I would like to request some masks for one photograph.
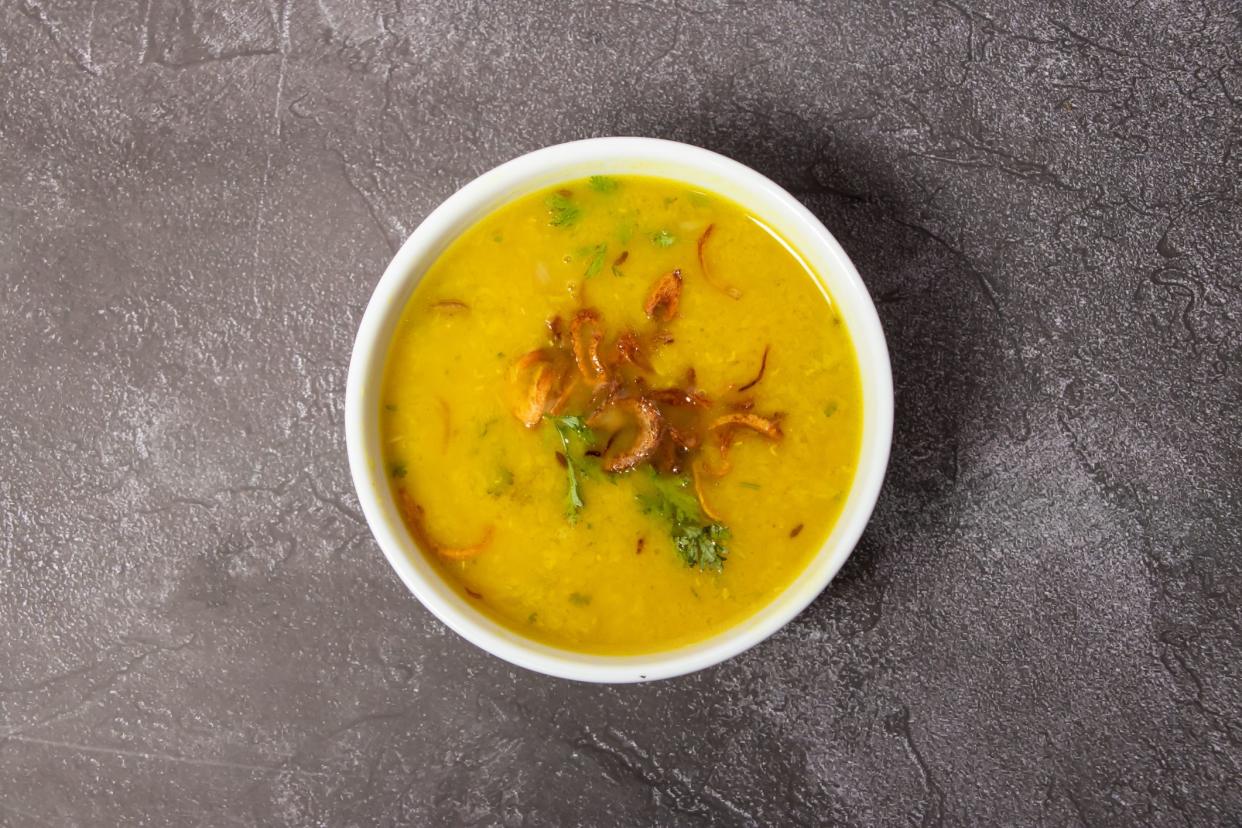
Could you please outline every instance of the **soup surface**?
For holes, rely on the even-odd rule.
[[[597,176],[522,197],[498,209],[462,234],[432,266],[409,299],[388,355],[380,416],[386,468],[394,496],[418,545],[460,592],[498,622],[528,637],[580,652],[627,654],[672,648],[707,637],[743,620],[776,597],[815,555],[837,518],[855,473],[861,430],[860,381],[849,333],[817,279],[773,231],[726,198],[658,178]]]

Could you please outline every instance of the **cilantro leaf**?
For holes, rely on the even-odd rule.
[[[575,435],[583,442],[588,444],[594,441],[594,436],[584,419],[578,416],[559,416],[545,415],[545,419],[553,424],[562,445],[568,484],[566,506],[566,517],[572,525],[576,523],[585,504],[581,496],[579,476],[581,472],[579,465],[582,461],[574,458],[570,450],[570,436]]]
[[[602,175],[594,175],[589,177],[589,184],[591,188],[597,192],[604,194],[612,193],[617,189],[619,182],[614,178]]]
[[[588,425],[583,417],[575,415],[565,415],[559,416],[547,415],[546,419],[552,421],[559,429],[563,427],[579,437],[585,443],[592,443],[595,438],[594,433]]]
[[[555,192],[548,196],[545,202],[551,216],[550,225],[558,227],[569,227],[576,223],[581,216],[581,208],[567,196],[560,192]]]
[[[688,477],[663,477],[652,474],[652,490],[638,493],[637,498],[644,512],[661,518],[667,523],[675,547],[687,566],[718,572],[722,569],[728,553],[725,543],[731,538],[730,530],[724,525],[707,521],[701,510]]]
[[[686,192],[688,199],[693,206],[698,207],[703,207],[711,205],[711,199],[704,193],[698,191],[690,190]]]
[[[651,235],[652,242],[657,246],[663,248],[667,248],[676,242],[676,237],[666,230],[662,229]]]
[[[584,278],[590,278],[598,274],[602,270],[607,249],[607,243],[602,243],[595,246],[592,250],[589,262],[584,274]]]

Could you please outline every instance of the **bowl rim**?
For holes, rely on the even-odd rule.
[[[886,341],[875,307],[854,265],[828,229],[790,193],[750,167],[712,151],[684,143],[645,137],[602,137],[552,145],[512,159],[471,180],[433,210],[399,248],[376,285],[361,320],[352,351],[345,393],[345,428],[348,459],[357,497],[371,532],[394,571],[420,602],[447,626],[478,647],[513,664],[551,676],[597,683],[624,683],[669,678],[704,669],[736,656],[774,634],[807,607],[831,582],[854,549],[875,507],[887,467],[892,440],[893,404],[891,368]],[[709,177],[763,200],[767,213],[761,216],[803,257],[847,322],[864,386],[859,462],[842,511],[824,544],[786,588],[752,615],[702,641],[671,649],[636,655],[598,655],[557,648],[514,633],[467,604],[421,554],[399,518],[378,456],[379,393],[393,327],[421,276],[450,243],[481,216],[520,195],[588,174],[583,169],[624,174],[649,163],[660,166],[661,176],[698,186]],[[699,180],[666,173],[670,168],[695,172]],[[752,204],[725,191],[724,195],[750,209]]]

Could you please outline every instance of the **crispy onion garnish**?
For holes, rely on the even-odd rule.
[[[579,384],[579,378],[572,368],[567,366],[562,375],[562,388],[557,396],[553,399],[551,404],[546,411],[554,415],[562,413]]]
[[[732,461],[729,456],[732,447],[740,430],[747,429],[752,430],[774,441],[782,438],[783,434],[777,417],[767,418],[754,414],[741,412],[722,415],[712,422],[708,429],[716,435],[716,451],[719,457],[720,465],[714,467],[702,460],[701,472],[710,477],[719,478],[728,474],[732,469]]]
[[[702,471],[703,464],[699,461],[695,461],[691,466],[692,475],[695,491],[701,508],[704,514],[712,520],[722,523],[724,522],[723,518],[711,508],[704,494],[703,484],[702,479],[704,475]]]
[[[564,326],[562,318],[559,314],[555,314],[547,319],[546,324],[551,342],[554,346],[561,347],[564,343]]]
[[[682,283],[681,270],[675,269],[660,277],[654,284],[644,305],[645,312],[649,318],[664,322],[671,321],[677,314],[680,300]]]
[[[651,457],[659,446],[665,430],[663,417],[657,405],[651,400],[639,397],[614,400],[609,406],[591,416],[587,424],[594,426],[601,424],[615,412],[633,419],[638,431],[631,444],[614,455],[603,459],[603,469],[610,472],[620,472],[632,469]]]
[[[514,392],[513,413],[528,429],[537,426],[545,414],[553,410],[557,404],[563,404],[572,385],[572,367],[567,364],[561,352],[548,348],[540,348],[527,353],[516,362],[510,370],[510,382]]]
[[[618,362],[627,362],[650,372],[654,370],[649,360],[643,352],[642,343],[637,334],[632,330],[627,329],[620,334],[615,344]]]
[[[712,402],[711,398],[699,391],[689,391],[674,387],[651,390],[648,396],[663,405],[698,408],[706,408],[711,406]]]
[[[694,430],[679,428],[666,421],[666,433],[668,440],[678,447],[690,450],[697,449],[701,442],[701,436]]]
[[[739,412],[723,415],[714,420],[708,429],[712,431],[720,431],[724,429],[747,428],[755,431],[772,440],[779,440],[784,436],[777,418],[766,418],[756,414]]]
[[[579,370],[584,379],[593,384],[608,380],[608,370],[599,353],[604,336],[601,316],[596,309],[584,308],[576,313],[571,322],[571,338],[575,360]]]
[[[764,349],[759,370],[757,374],[754,378],[737,389],[738,393],[744,393],[757,384],[762,380],[765,374],[770,350],[770,345],[766,345]]]
[[[406,489],[398,489],[398,505],[416,542],[422,547],[448,560],[468,560],[478,555],[490,545],[494,535],[495,527],[489,524],[484,530],[482,538],[475,544],[464,547],[454,547],[439,543],[432,539],[426,529],[424,508],[409,493]]]
[[[621,379],[613,375],[607,381],[596,386],[593,390],[588,409],[588,420],[600,414],[612,403],[613,399],[618,393],[621,387]]]
[[[707,282],[714,288],[737,300],[742,295],[738,289],[730,285],[717,281],[713,276],[706,263],[705,256],[705,246],[714,231],[714,224],[709,224],[700,237],[697,244],[698,258],[702,274]]]
[[[494,536],[495,526],[490,524],[484,529],[482,538],[475,544],[467,547],[450,547],[442,545],[437,545],[433,547],[437,555],[443,558],[451,560],[468,560],[483,552],[490,544]]]

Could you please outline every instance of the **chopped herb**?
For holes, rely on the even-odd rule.
[[[625,275],[619,266],[623,264],[628,260],[629,250],[623,250],[612,263],[611,269],[614,276],[621,277]]]
[[[750,482],[740,482],[738,485],[744,488],[752,490],[760,490],[760,485],[756,483]]]
[[[407,473],[407,469],[404,463],[395,463],[392,467],[391,471],[393,476],[397,478],[404,478]]]
[[[711,204],[711,200],[708,196],[701,192],[691,190],[686,193],[687,196],[692,205],[696,207],[704,207]]]
[[[559,191],[548,196],[545,202],[551,216],[550,225],[558,227],[569,227],[576,223],[581,216],[581,209],[566,195]]]
[[[838,403],[834,400],[826,404],[823,410],[826,417],[832,417],[838,409]]]
[[[804,526],[801,522],[794,527],[790,530],[789,537],[794,538],[798,536],[802,531]]]
[[[676,237],[666,230],[662,229],[651,235],[652,242],[657,246],[663,248],[667,248],[676,242]]]
[[[764,349],[759,370],[756,376],[751,380],[737,389],[740,392],[745,392],[760,382],[764,376],[770,350],[770,345],[766,345]]]
[[[394,412],[398,410],[396,404],[385,404],[384,409],[390,412]]]
[[[595,437],[593,432],[586,423],[585,419],[579,416],[569,415],[565,416],[550,416],[546,418],[550,420],[557,426],[558,430],[565,428],[575,434],[586,443],[590,443],[594,441]]]
[[[624,275],[623,271],[617,266],[613,265],[611,269],[614,276],[617,277],[623,277]]]
[[[628,244],[633,235],[634,227],[632,222],[624,222],[619,228],[617,236],[619,241],[622,245]]]
[[[615,191],[619,184],[616,179],[608,176],[600,175],[594,175],[589,177],[589,184],[591,188],[597,192],[605,194],[611,193]]]
[[[572,525],[578,521],[584,503],[580,494],[579,474],[585,470],[580,468],[581,460],[573,457],[570,451],[570,435],[575,435],[585,443],[593,442],[594,436],[584,419],[578,416],[557,416],[545,415],[545,419],[552,423],[562,444],[564,461],[568,483],[566,517]]]
[[[670,534],[678,552],[688,566],[720,572],[728,552],[724,544],[731,536],[729,529],[721,524],[708,522],[701,510],[688,477],[663,477],[653,473],[651,478],[652,488],[650,492],[637,494],[637,498],[645,513],[660,516],[669,526]]]
[[[537,612],[531,612],[529,615],[527,620],[529,624],[534,624],[537,620]]]
[[[572,592],[569,596],[569,601],[576,606],[583,607],[587,606],[591,604],[592,598],[590,595],[586,595],[576,592]]]
[[[514,476],[511,470],[504,466],[500,466],[497,471],[496,477],[486,490],[488,495],[495,498],[500,496],[513,485],[514,480]]]
[[[670,197],[665,197],[663,201],[665,207],[670,206],[677,201],[677,196],[672,196]]]
[[[595,246],[591,251],[591,256],[584,274],[584,278],[590,278],[598,274],[602,269],[607,250],[607,246],[604,242]]]

